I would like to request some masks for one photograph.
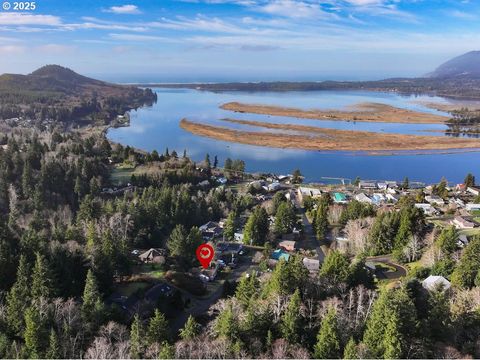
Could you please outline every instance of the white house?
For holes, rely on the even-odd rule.
[[[458,229],[472,229],[475,227],[475,223],[469,221],[460,216],[456,216],[452,221],[451,223]]]
[[[480,195],[480,188],[476,187],[467,187],[467,192],[468,192],[476,196]]]
[[[315,188],[303,187],[299,187],[297,191],[298,196],[300,201],[303,201],[303,198],[306,196],[314,198],[316,198],[321,196],[321,192],[320,189]]]
[[[373,203],[372,199],[367,196],[366,194],[362,193],[358,194],[356,194],[354,198],[358,201],[360,202],[372,204]]]
[[[447,290],[451,287],[451,283],[446,279],[442,276],[435,276],[431,275],[425,279],[422,283],[423,288],[424,288],[429,291],[433,291],[437,289]]]
[[[433,208],[431,204],[418,203],[414,205],[415,207],[420,209],[423,210],[424,214],[429,215],[427,216],[432,216],[437,214],[437,210],[434,208]]]
[[[438,205],[440,206],[444,205],[444,200],[440,197],[436,195],[429,195],[425,196],[425,199],[428,203]]]
[[[469,203],[467,204],[466,205],[466,210],[469,211],[473,211],[480,210],[480,204]]]

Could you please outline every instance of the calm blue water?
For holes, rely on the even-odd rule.
[[[159,101],[152,107],[132,111],[130,127],[110,129],[108,135],[111,140],[150,151],[156,149],[162,153],[167,146],[170,150],[174,149],[180,154],[186,149],[189,156],[196,160],[203,160],[207,152],[212,157],[217,154],[221,165],[226,157],[245,159],[248,171],[259,172],[291,173],[295,168],[299,168],[309,181],[323,182],[322,177],[336,177],[387,180],[401,180],[407,175],[410,179],[429,183],[438,182],[444,175],[450,182],[461,182],[468,171],[478,176],[480,153],[461,153],[413,155],[407,152],[390,156],[371,156],[360,153],[342,152],[322,152],[271,148],[231,143],[205,138],[190,134],[179,127],[179,121],[183,118],[234,128],[258,131],[273,131],[257,127],[226,123],[220,120],[228,117],[238,119],[297,124],[340,129],[437,136],[444,135],[430,130],[445,130],[445,125],[376,123],[313,120],[250,114],[241,114],[219,109],[220,105],[232,101],[255,104],[277,105],[307,109],[320,108],[338,109],[364,102],[377,102],[410,109],[436,113],[441,113],[418,104],[422,101],[437,102],[445,102],[443,98],[405,96],[389,93],[378,93],[354,91],[328,91],[273,93],[248,93],[244,92],[224,93],[205,92],[187,89],[156,89]]]

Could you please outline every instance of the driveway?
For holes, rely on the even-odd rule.
[[[315,258],[319,260],[320,264],[324,262],[325,254],[321,248],[314,231],[313,227],[311,223],[307,218],[305,210],[301,205],[296,196],[294,197],[295,205],[299,212],[302,218],[302,222],[304,226],[304,239],[300,241],[302,248],[316,251],[316,255]]]

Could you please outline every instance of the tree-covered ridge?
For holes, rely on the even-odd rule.
[[[79,124],[83,121],[87,123],[107,124],[118,115],[122,115],[127,111],[156,101],[156,95],[149,89],[142,89],[135,87],[112,84],[82,76],[69,69],[54,65],[47,65],[28,75],[6,74],[0,76],[0,120],[19,118],[41,125],[45,122],[55,122],[64,123],[75,122]],[[17,121],[17,125],[23,123]]]
[[[236,180],[247,176],[243,161],[227,159],[223,169],[218,168],[218,158],[208,156],[199,164],[173,151],[147,153],[108,142],[104,134],[69,132],[40,132],[15,129],[0,138],[0,154],[0,357],[5,358],[376,358],[458,358],[479,356],[480,316],[480,237],[473,236],[463,249],[458,246],[458,231],[452,227],[432,228],[424,214],[412,204],[422,195],[413,191],[401,197],[396,205],[383,208],[353,200],[347,204],[337,205],[327,191],[318,198],[304,197],[302,210],[292,198],[295,185],[262,201],[269,193],[251,183],[242,192]],[[233,241],[242,229],[244,246],[264,258],[256,265],[229,269],[213,294],[205,295],[205,288],[193,271],[198,267],[194,249],[204,241],[201,225],[222,220],[225,239]],[[134,250],[151,248],[165,250],[165,273],[155,287],[167,284],[178,291],[150,305],[143,301],[150,291],[138,290],[129,299],[141,298],[135,306],[122,308],[111,299],[122,283],[139,275],[134,270],[138,265]],[[341,229],[353,244],[347,250],[331,246],[317,271],[307,269],[304,261],[309,251],[300,250],[269,264],[272,249],[281,237],[305,226],[298,213],[303,210],[312,221],[314,237],[323,244],[331,242],[335,229]],[[431,264],[411,269],[406,277],[390,282],[381,282],[368,265],[372,255],[392,256],[397,262],[412,263],[431,250]],[[131,163],[158,171],[133,175],[120,190],[112,184],[113,167]],[[450,289],[425,289],[420,281],[429,275],[443,276],[453,284]],[[446,182],[431,187],[433,193],[448,198]],[[232,186],[219,185],[220,176],[230,179]],[[464,181],[473,187],[476,179],[470,174]],[[239,276],[230,281],[227,275],[237,272]],[[299,171],[294,181],[302,181]]]

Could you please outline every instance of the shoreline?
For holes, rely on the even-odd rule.
[[[320,151],[388,152],[403,151],[454,150],[477,151],[480,147],[480,141],[471,139],[395,134],[389,134],[361,131],[355,131],[320,128],[316,128],[300,125],[263,123],[261,122],[230,119],[224,121],[266,128],[286,130],[296,130],[314,133],[310,135],[295,135],[261,132],[235,130],[225,127],[214,126],[182,119],[179,124],[181,128],[193,134],[229,142],[268,147]]]
[[[307,119],[318,120],[365,122],[403,123],[408,124],[445,124],[449,118],[445,116],[404,109],[380,103],[360,103],[349,107],[345,110],[314,109],[306,110],[295,108],[268,105],[248,104],[236,102],[229,102],[220,106],[221,109],[240,113],[245,113],[274,116],[282,116]]]

